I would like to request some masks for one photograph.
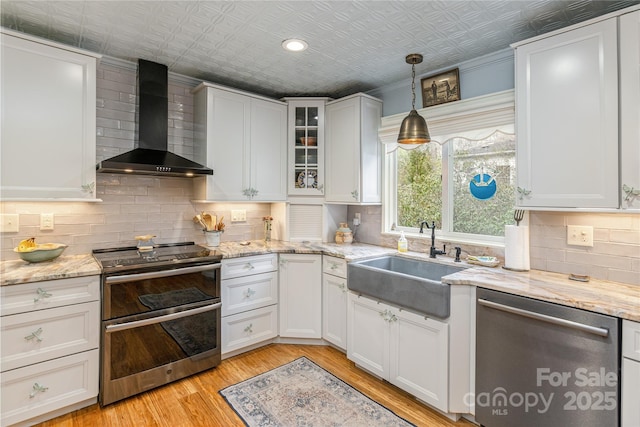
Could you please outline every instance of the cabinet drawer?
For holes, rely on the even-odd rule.
[[[227,279],[244,276],[274,271],[277,271],[277,254],[269,254],[267,255],[263,255],[226,259],[222,261],[221,274],[221,279]]]
[[[623,326],[622,349],[623,357],[629,358],[640,362],[640,323],[627,320],[623,320]]]
[[[278,328],[277,320],[278,318],[278,305],[270,306],[234,315],[228,316],[222,319],[222,354],[237,350],[262,341],[276,337]]]
[[[222,280],[222,293],[221,297],[222,301],[222,317],[278,303],[278,289],[277,272],[271,272],[232,279]]]
[[[98,392],[98,368],[99,354],[97,349],[73,355],[2,373],[1,389],[2,397],[1,405],[2,425],[9,425],[69,406],[97,396]]]
[[[329,274],[344,278],[347,278],[347,263],[345,259],[335,257],[327,256],[323,256],[323,272]]]
[[[100,307],[98,300],[90,303],[79,304],[3,317],[1,329],[0,371],[4,372],[9,370],[76,353],[97,348],[99,343]]]
[[[0,287],[0,315],[4,316],[31,311],[99,300],[100,296],[100,276],[95,276],[80,277],[13,285]]]

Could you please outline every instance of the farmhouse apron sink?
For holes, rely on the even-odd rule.
[[[444,319],[450,316],[450,289],[449,285],[441,283],[441,277],[462,271],[465,267],[451,266],[433,262],[416,260],[397,256],[386,256],[378,258],[348,263],[348,288],[354,292],[369,296],[419,313]]]

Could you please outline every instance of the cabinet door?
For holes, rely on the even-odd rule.
[[[324,150],[325,106],[326,98],[320,99],[306,99],[302,100],[288,99],[288,114],[289,122],[288,145],[288,158],[289,162],[287,184],[289,195],[323,196],[324,192]]]
[[[640,209],[640,169],[639,164],[640,152],[640,22],[640,10],[620,16],[620,109],[621,178],[621,196],[623,208]]]
[[[347,288],[346,279],[328,274],[323,274],[323,293],[322,306],[323,312],[322,317],[323,321],[322,336],[325,340],[344,350],[347,348]]]
[[[326,191],[324,199],[328,202],[356,203],[361,201],[360,184],[360,146],[359,142],[361,137],[360,129],[361,115],[360,99],[356,97],[329,103],[326,108],[326,162],[325,166],[326,174],[325,185]]]
[[[2,372],[70,354],[98,348],[99,339],[100,305],[98,301],[81,304],[77,304],[3,317],[1,330],[1,351],[0,368]]]
[[[637,402],[640,402],[640,362],[634,361],[623,357],[622,368],[621,399],[621,427],[636,427],[640,425],[640,407]]]
[[[251,165],[250,169],[251,179],[251,188],[243,189],[252,195],[250,200],[263,201],[280,201],[286,199],[286,177],[287,173],[286,160],[287,156],[286,151],[287,131],[286,124],[287,110],[285,104],[256,99],[251,99],[251,146],[250,151]]]
[[[328,202],[341,203],[381,203],[381,184],[382,147],[378,137],[378,131],[382,109],[381,101],[362,94],[358,94],[327,104],[326,113],[326,193],[325,198]]]
[[[321,306],[322,302],[321,279],[322,272],[321,255],[295,254],[280,254],[279,267],[280,294],[279,317],[280,323],[279,328],[281,337],[309,338],[321,338],[322,332]]]
[[[250,97],[214,88],[207,88],[207,125],[206,129],[207,165],[214,170],[214,175],[206,177],[206,200],[228,201],[247,200],[242,191],[250,187],[249,169],[245,164],[249,158],[250,140]]]
[[[389,306],[348,292],[348,310],[347,357],[360,367],[383,379],[388,379],[389,363],[390,330],[388,320],[387,322]]]
[[[221,351],[223,355],[232,352],[237,351],[249,346],[274,338],[278,335],[277,327],[278,321],[278,305],[269,306],[233,315],[227,316],[222,318],[221,331],[222,347]]]
[[[3,426],[10,425],[42,415],[88,399],[95,398],[98,394],[99,362],[98,349],[59,358],[3,373],[1,383],[1,421]]]
[[[541,207],[565,207],[618,208],[618,104],[617,33],[616,17],[604,21],[519,46],[516,51],[517,134],[518,205],[522,206]]]
[[[390,362],[389,381],[427,403],[445,412],[448,410],[448,324],[407,312],[394,309],[395,317],[391,323]]]
[[[11,36],[2,33],[1,106],[2,110],[0,172],[2,199],[72,198],[95,199],[96,129],[96,58]]]

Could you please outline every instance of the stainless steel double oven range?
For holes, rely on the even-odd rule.
[[[134,247],[94,250],[93,255],[102,268],[101,290],[102,296],[100,404],[105,405],[219,365],[221,358],[221,344],[220,253],[188,242],[187,243],[158,245],[151,250],[141,251]]]

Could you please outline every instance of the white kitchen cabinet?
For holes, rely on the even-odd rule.
[[[347,285],[347,265],[346,260],[324,255],[323,259],[322,290],[323,294],[322,299],[322,338],[339,348],[346,351],[347,345],[347,294],[348,290]]]
[[[222,303],[221,320],[222,356],[236,354],[241,351],[274,338],[278,335],[278,286],[277,255],[273,254],[261,255],[226,259],[222,259],[221,274],[221,297]]]
[[[382,109],[382,101],[367,95],[359,93],[326,104],[325,155],[325,201],[329,203],[360,204],[381,204],[382,162],[382,146],[378,139],[378,132]]]
[[[256,96],[206,83],[202,83],[194,89],[195,117],[194,115],[195,138],[206,151],[195,154],[198,160],[214,170],[214,175],[197,178],[195,192],[198,199],[213,201],[286,201],[286,172],[287,108],[286,103]]]
[[[95,403],[98,395],[100,306],[99,298],[100,276],[88,276],[0,287],[1,325],[0,333],[1,347],[0,370],[2,374],[2,407],[1,424],[8,425],[25,421],[41,421]]]
[[[621,427],[635,427],[640,426],[640,407],[637,402],[640,402],[640,323],[624,320],[623,321],[622,354],[623,352],[622,367],[621,390]]]
[[[288,194],[292,196],[323,196],[325,176],[324,165],[325,156],[324,152],[325,142],[325,104],[331,98],[283,98],[288,104],[289,131],[288,136],[288,176],[287,180]]]
[[[517,167],[517,204],[524,207],[585,208],[619,208],[618,173],[618,67],[617,17],[567,30],[560,30],[549,36],[543,36],[514,45],[516,49]]]
[[[348,344],[347,356],[359,366],[379,377],[386,380],[436,408],[448,412],[449,339],[448,334],[449,325],[443,322],[415,314],[350,292],[348,296]]]
[[[621,167],[620,172],[621,208],[626,209],[640,210],[640,75],[640,10],[621,15],[619,32],[620,36],[620,133],[620,155]]]
[[[2,121],[1,125],[0,190],[3,200],[18,199],[95,200],[96,148],[96,64],[100,55],[28,36],[24,34],[2,29],[1,36],[2,59],[1,63],[2,89],[1,99]]]
[[[321,288],[322,264],[322,256],[311,254],[279,254],[279,335],[286,338],[322,338],[322,292]]]

